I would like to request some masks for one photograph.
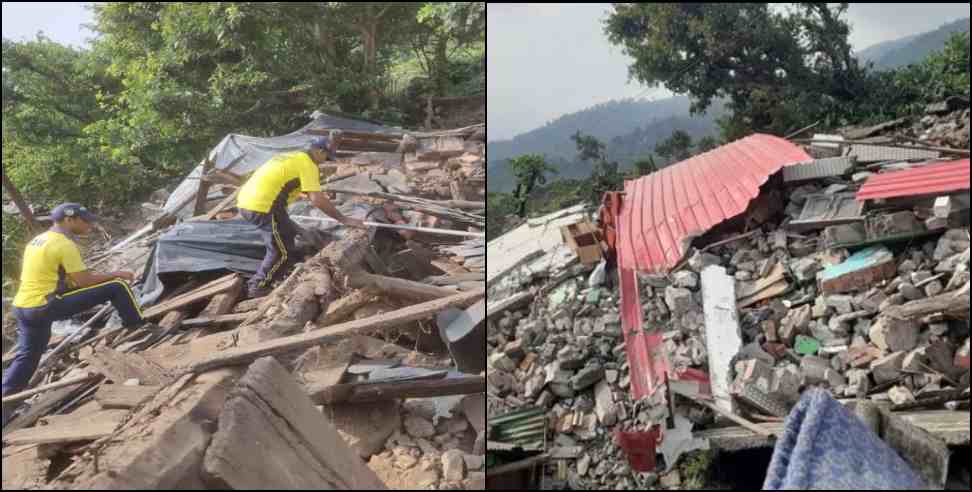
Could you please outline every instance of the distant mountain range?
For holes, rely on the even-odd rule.
[[[582,179],[591,175],[590,163],[578,162],[576,148],[570,137],[578,131],[595,137],[607,145],[609,158],[622,164],[622,168],[630,168],[635,160],[651,153],[656,144],[668,138],[676,130],[686,131],[695,139],[715,135],[718,131],[714,120],[725,112],[721,104],[710,109],[706,115],[694,118],[689,116],[690,101],[685,97],[676,97],[657,101],[633,100],[613,101],[561,117],[542,127],[515,137],[511,140],[492,142],[487,145],[487,166],[488,186],[489,192],[510,192],[514,187],[514,180],[506,163],[509,158],[527,154],[545,155],[548,163],[558,169],[557,179]]]
[[[942,49],[948,39],[957,32],[970,32],[970,18],[965,18],[945,25],[933,31],[914,35],[878,44],[863,50],[857,54],[859,60],[874,62],[874,69],[883,70],[892,69],[920,62],[933,53]]]
[[[692,118],[689,114],[690,103],[688,97],[676,97],[657,101],[629,100],[613,101],[563,116],[541,127],[507,140],[487,144],[487,163],[488,191],[493,192],[511,192],[516,183],[508,169],[507,159],[526,154],[545,155],[549,164],[558,169],[555,179],[582,179],[590,176],[590,165],[577,160],[575,147],[570,137],[578,131],[596,137],[607,145],[610,158],[621,163],[624,168],[630,168],[636,159],[652,153],[656,144],[666,139],[676,130],[686,131],[696,140],[705,136],[715,136],[718,131],[715,119],[726,113],[723,105],[714,105],[705,116]],[[936,30],[878,44],[856,53],[860,60],[873,62],[876,70],[887,70],[919,62],[932,53],[941,50],[945,43],[955,32],[969,32],[970,19],[966,18],[945,25]]]

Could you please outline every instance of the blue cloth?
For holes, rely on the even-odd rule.
[[[110,301],[122,318],[124,327],[133,328],[143,325],[144,321],[134,295],[126,283],[118,279],[98,285],[50,296],[48,305],[39,308],[29,309],[15,308],[13,312],[18,328],[18,343],[17,352],[9,368],[3,372],[2,395],[7,396],[25,390],[50,342],[52,325],[54,321],[69,319],[94,307]]]
[[[291,190],[285,189],[276,199],[269,213],[264,214],[243,209],[240,214],[242,218],[259,229],[266,248],[266,255],[255,275],[249,280],[248,289],[251,297],[255,297],[260,292],[270,288],[273,282],[281,277],[298,260],[298,253],[295,242],[300,229],[292,220],[289,215],[286,206],[287,198]]]
[[[812,389],[807,391],[788,417],[782,435],[777,443],[763,490],[928,490],[928,486],[897,453],[826,391],[819,389]]]

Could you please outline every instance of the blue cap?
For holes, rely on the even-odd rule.
[[[321,150],[331,156],[331,144],[330,140],[326,137],[319,137],[312,140],[308,146],[308,150],[315,149]]]
[[[61,222],[68,218],[77,217],[89,223],[94,223],[98,221],[98,217],[92,213],[82,205],[74,203],[66,203],[58,206],[52,211],[51,216],[55,222]]]

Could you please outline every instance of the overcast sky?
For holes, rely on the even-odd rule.
[[[82,47],[86,44],[85,40],[93,35],[91,31],[81,28],[82,24],[88,24],[92,22],[92,14],[84,8],[85,3],[67,2],[62,3],[48,2],[2,2],[2,38],[20,41],[35,38],[38,32],[43,31],[45,35],[55,41],[77,47]]]
[[[542,125],[560,116],[614,99],[629,97],[663,97],[667,94],[627,83],[627,58],[604,38],[601,21],[611,6],[603,4],[504,4],[488,3],[487,8],[487,59],[488,123],[490,140],[506,139]],[[969,3],[902,4],[874,4],[852,3],[848,14],[852,27],[851,43],[855,49],[863,49],[877,43],[935,29],[948,22],[969,16]]]

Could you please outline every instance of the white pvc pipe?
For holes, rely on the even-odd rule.
[[[365,226],[380,228],[399,230],[404,230],[442,235],[475,238],[486,238],[485,233],[477,233],[451,230],[411,226],[380,223],[374,222],[365,222]],[[301,216],[294,216],[293,219],[320,222],[328,222],[339,223],[337,220],[329,218],[321,218]]]

